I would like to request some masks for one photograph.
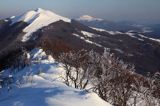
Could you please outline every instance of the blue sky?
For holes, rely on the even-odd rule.
[[[65,16],[71,18],[79,17],[81,15],[87,14],[93,16],[109,20],[120,21],[126,21],[124,20],[133,21],[144,22],[155,23],[160,22],[160,0],[1,0],[0,5],[0,18],[8,17],[13,15],[17,15],[29,10],[32,10],[38,8],[38,7],[51,10],[63,16]]]

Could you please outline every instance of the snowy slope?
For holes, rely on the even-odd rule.
[[[137,39],[141,41],[145,41],[144,40],[143,38],[147,39],[160,43],[160,39],[157,39],[145,36],[146,35],[138,34],[138,36],[134,36],[138,33],[136,33],[129,31],[124,33],[117,31],[108,31],[104,29],[97,28],[91,27],[92,29],[102,32],[106,32],[112,35],[122,34],[127,35],[133,38]]]
[[[50,11],[41,9],[42,8],[38,8],[38,9],[34,11],[30,11],[24,14],[19,16],[12,19],[12,24],[22,21],[23,21],[29,24],[23,31],[26,33],[23,37],[22,40],[24,42],[30,39],[32,33],[43,27],[48,25],[57,21],[62,20],[66,22],[70,22],[71,20],[67,18],[60,16]]]
[[[103,47],[103,46],[88,39],[77,34],[73,33],[73,35],[83,40],[88,43],[93,44],[99,47]],[[91,36],[92,34],[88,32],[86,33],[89,34],[85,36]]]
[[[121,34],[125,34],[119,31],[110,31],[103,29],[99,28],[91,27],[92,29],[102,32],[106,32],[112,35]]]
[[[3,89],[1,91],[0,102],[0,106],[111,106],[110,104],[104,101],[94,93],[92,93],[86,92],[82,90],[78,90],[67,86],[63,83],[62,77],[64,72],[64,69],[62,68],[60,63],[56,63],[54,59],[49,56],[48,57],[42,49],[35,49],[30,53],[29,54],[32,61],[32,62],[31,66],[25,68],[18,72],[15,71],[17,70],[7,70],[2,74],[4,75],[9,73],[13,75],[17,81],[15,82],[17,83],[12,84],[12,89],[8,92],[7,90]]]

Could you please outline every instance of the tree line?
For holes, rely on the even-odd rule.
[[[117,58],[111,53],[105,50],[103,54],[100,54],[93,51],[89,51],[81,50],[77,52],[73,52],[63,53],[59,56],[59,61],[63,63],[63,66],[65,70],[65,75],[63,78],[66,85],[74,87],[80,89],[85,89],[89,91],[93,91],[99,95],[102,99],[114,105],[115,106],[136,106],[138,103],[143,102],[143,105],[148,106],[159,106],[160,104],[160,73],[158,72],[151,76],[149,75],[146,77],[137,74],[136,75],[134,66],[129,64],[124,63],[123,61]],[[91,85],[91,88],[86,87]]]

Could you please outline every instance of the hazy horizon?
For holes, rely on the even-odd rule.
[[[94,0],[53,0],[47,0],[43,1],[37,0],[38,1],[26,0],[21,1],[17,0],[4,0],[6,1],[1,1],[0,6],[0,18],[6,18],[14,15],[16,16],[30,10],[34,10],[37,8],[42,8],[53,11],[54,12],[63,16],[65,16],[69,18],[76,18],[82,15],[89,15],[107,20],[116,21],[130,21],[142,23],[150,23],[148,24],[155,23],[160,23],[160,12],[159,14],[160,6],[160,0],[112,0],[100,0],[102,1]]]

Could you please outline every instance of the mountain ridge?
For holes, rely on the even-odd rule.
[[[143,34],[135,32],[126,32],[114,31],[100,30],[97,28],[92,28],[79,22],[75,20],[70,20],[70,22],[62,20],[56,19],[56,21],[49,21],[49,23],[42,25],[45,20],[36,24],[35,23],[36,27],[35,29],[31,27],[29,28],[33,29],[28,34],[28,39],[24,42],[23,39],[26,35],[27,33],[23,30],[25,29],[31,25],[32,26],[35,21],[35,20],[31,23],[29,23],[21,21],[12,25],[11,26],[12,21],[11,20],[7,22],[3,21],[0,25],[0,33],[1,39],[2,37],[0,44],[3,46],[0,46],[0,61],[2,65],[0,68],[3,69],[3,68],[8,66],[8,64],[12,64],[15,62],[11,63],[9,62],[12,62],[5,59],[7,58],[11,59],[11,58],[15,59],[14,53],[18,54],[17,51],[21,51],[22,48],[32,49],[36,47],[43,47],[43,49],[57,55],[63,52],[76,51],[82,49],[89,50],[87,51],[93,50],[102,53],[105,49],[109,49],[111,53],[113,53],[118,57],[128,63],[133,64],[135,65],[138,73],[145,74],[148,72],[153,72],[153,73],[160,69],[160,60],[159,62],[160,55],[159,42],[152,39],[146,37]],[[36,11],[45,11],[40,9]],[[47,17],[47,21],[48,23],[48,19]],[[30,19],[32,18],[27,18]]]

